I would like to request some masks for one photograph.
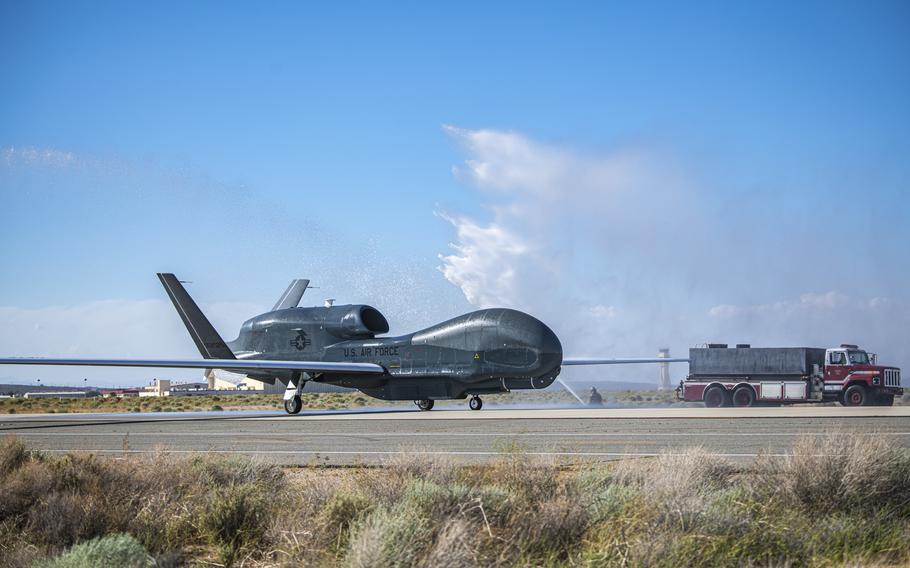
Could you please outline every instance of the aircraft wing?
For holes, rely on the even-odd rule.
[[[326,373],[365,374],[381,374],[386,371],[382,366],[371,363],[337,362],[242,359],[73,359],[51,358],[20,358],[0,358],[0,365],[53,365],[76,366],[123,367],[180,368],[220,369],[243,372],[248,371],[292,371]]]
[[[657,357],[653,358],[601,358],[579,357],[577,358],[563,358],[562,365],[595,365],[618,364],[662,363],[674,363],[689,362],[689,358],[674,358],[670,357],[664,358]]]

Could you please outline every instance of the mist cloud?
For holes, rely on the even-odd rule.
[[[465,152],[465,160],[452,168],[455,177],[478,192],[485,205],[481,211],[440,213],[455,231],[449,252],[440,255],[442,273],[475,307],[505,306],[523,310],[542,318],[560,335],[568,355],[647,356],[668,345],[677,355],[702,342],[748,342],[758,345],[829,345],[848,340],[866,344],[892,362],[909,363],[910,354],[900,339],[910,321],[904,299],[887,298],[870,289],[864,297],[863,264],[849,271],[812,253],[830,248],[829,233],[821,215],[807,215],[769,190],[761,194],[730,188],[708,188],[672,156],[637,145],[596,153],[540,142],[520,133],[489,129],[473,130],[449,126],[443,129]],[[595,371],[600,377],[657,379],[655,370],[617,367]],[[867,252],[876,249],[860,239],[852,257],[871,264],[889,262]],[[767,203],[789,205],[764,214]],[[836,284],[818,292],[819,282]]]
[[[56,168],[77,166],[82,162],[74,153],[53,148],[47,147],[42,148],[30,146],[20,147],[12,146],[0,147],[0,162],[7,166],[52,167]]]

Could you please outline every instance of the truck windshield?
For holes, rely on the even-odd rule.
[[[848,351],[848,356],[850,364],[864,365],[869,364],[869,359],[867,353],[864,351]]]

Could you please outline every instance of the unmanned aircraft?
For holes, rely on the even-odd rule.
[[[557,335],[541,321],[520,311],[499,308],[474,311],[410,334],[393,337],[381,336],[390,330],[386,318],[374,307],[367,305],[328,305],[321,307],[297,307],[310,281],[296,278],[288,287],[271,310],[243,322],[237,339],[225,343],[173,273],[157,274],[203,359],[100,359],[0,358],[0,364],[25,365],[68,365],[221,369],[271,384],[277,380],[287,384],[284,397],[285,411],[297,415],[302,408],[301,395],[306,380],[357,389],[365,394],[382,400],[413,400],[421,410],[431,410],[436,400],[469,398],[472,411],[482,409],[481,395],[524,389],[543,389],[551,385],[565,365],[687,362],[678,358],[639,358],[627,359],[565,358]]]

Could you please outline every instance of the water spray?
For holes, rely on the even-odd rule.
[[[582,398],[565,382],[561,378],[557,377],[557,381],[569,392],[578,400],[580,404],[584,405],[586,404]]]

